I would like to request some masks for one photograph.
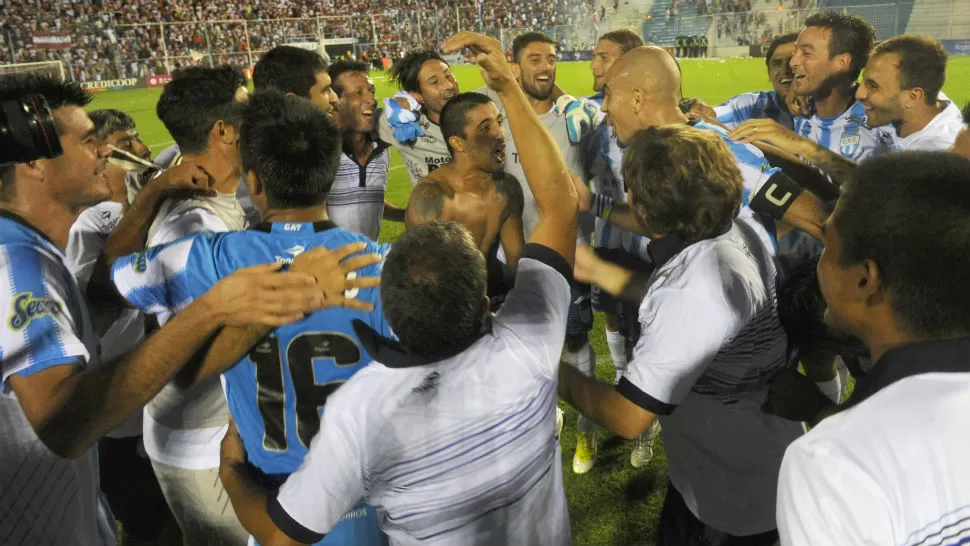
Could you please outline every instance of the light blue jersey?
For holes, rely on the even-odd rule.
[[[734,129],[739,124],[750,119],[772,119],[788,129],[794,129],[794,118],[788,110],[783,97],[779,96],[774,90],[746,93],[738,95],[713,108],[718,121],[730,129]]]
[[[299,467],[319,426],[328,396],[372,359],[361,346],[351,325],[358,318],[386,336],[392,335],[383,317],[378,288],[360,290],[356,298],[374,304],[374,311],[364,312],[338,307],[319,310],[300,322],[278,328],[222,376],[230,411],[244,443],[249,462],[279,484]],[[272,262],[290,263],[297,255],[320,246],[332,249],[354,242],[370,242],[365,252],[386,253],[390,245],[379,245],[359,234],[354,234],[329,222],[264,224],[248,231],[225,233],[201,233],[118,260],[112,268],[113,281],[129,302],[146,313],[178,312],[224,277],[241,268]],[[320,544],[383,544],[374,508],[357,506]],[[379,276],[379,264],[360,271],[365,276]]]
[[[822,118],[816,114],[808,118],[796,117],[794,128],[796,133],[809,139],[843,157],[858,162],[877,154],[892,150],[894,146],[894,134],[890,126],[871,128],[867,126],[867,118],[864,105],[857,101],[842,113],[832,118]]]

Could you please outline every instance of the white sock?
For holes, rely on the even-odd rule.
[[[837,374],[832,380],[817,382],[815,383],[826,397],[836,404],[840,403],[842,391],[842,384],[840,376]]]
[[[566,351],[566,360],[568,364],[576,369],[585,376],[595,378],[595,354],[590,343],[588,341],[576,352]],[[595,422],[580,413],[577,422],[577,431],[586,434],[592,433],[596,427]]]
[[[606,328],[606,336],[607,342],[611,356],[613,362],[616,370],[615,383],[618,383],[623,374],[628,364],[626,348],[626,338],[620,331],[611,331]]]

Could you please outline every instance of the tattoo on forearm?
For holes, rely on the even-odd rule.
[[[418,223],[422,223],[439,218],[442,216],[446,194],[444,188],[434,182],[425,180],[416,185],[413,190],[408,204],[407,217],[411,224]]]

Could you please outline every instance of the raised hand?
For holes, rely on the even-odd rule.
[[[355,299],[359,289],[379,286],[381,277],[358,277],[358,270],[381,262],[382,258],[381,254],[364,254],[353,256],[366,249],[366,243],[359,242],[345,245],[333,250],[322,247],[318,247],[297,256],[288,272],[310,275],[314,280],[323,297],[322,307],[341,306],[355,310],[368,311],[373,310],[373,305],[365,301]]]
[[[469,49],[472,53],[471,60],[480,67],[486,84],[497,92],[501,92],[509,86],[517,85],[501,43],[497,40],[485,35],[468,31],[462,31],[448,38],[441,46],[443,53],[456,53],[464,49]]]
[[[214,181],[213,177],[200,166],[189,163],[184,163],[165,170],[161,175],[150,181],[142,188],[141,192],[145,192],[152,197],[158,199],[173,197],[191,197],[212,196],[216,194],[212,187]]]

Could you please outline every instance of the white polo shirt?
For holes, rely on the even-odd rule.
[[[617,387],[620,395],[661,417],[670,480],[693,514],[703,523],[725,533],[742,536],[775,530],[775,498],[778,472],[786,447],[802,433],[802,425],[762,413],[770,378],[786,365],[786,337],[778,317],[775,284],[776,272],[771,252],[748,221],[738,218],[724,235],[685,246],[675,235],[651,241],[650,253],[656,266],[638,313],[642,330],[631,361]]]
[[[357,373],[329,398],[320,428],[301,467],[287,480],[269,506],[270,517],[292,538],[308,544],[320,540],[361,497],[378,509],[382,527],[394,545],[450,544],[466,546],[508,544],[539,546],[572,544],[556,429],[557,378],[569,304],[571,268],[564,258],[546,247],[528,243],[520,259],[515,286],[498,313],[480,335],[462,344],[442,360],[433,361],[408,355],[398,345],[355,323],[359,339],[376,362]]]
[[[847,409],[826,419],[788,448],[781,471],[778,496],[778,526],[783,545],[801,546],[860,545],[938,546],[970,543],[970,364],[970,338],[916,343],[888,351],[857,385]]]
[[[946,151],[951,147],[960,131],[964,126],[963,116],[960,110],[953,101],[949,100],[944,94],[940,92],[940,101],[946,103],[946,107],[929,122],[924,128],[905,137],[899,137],[894,130],[895,141],[894,146],[897,150],[913,151],[917,150],[934,151]]]
[[[355,157],[345,149],[341,155],[337,174],[327,198],[327,213],[332,222],[349,231],[362,234],[375,241],[378,239],[382,222],[389,167],[389,158],[388,145],[382,141],[373,144],[374,148],[364,165],[360,165]]]

